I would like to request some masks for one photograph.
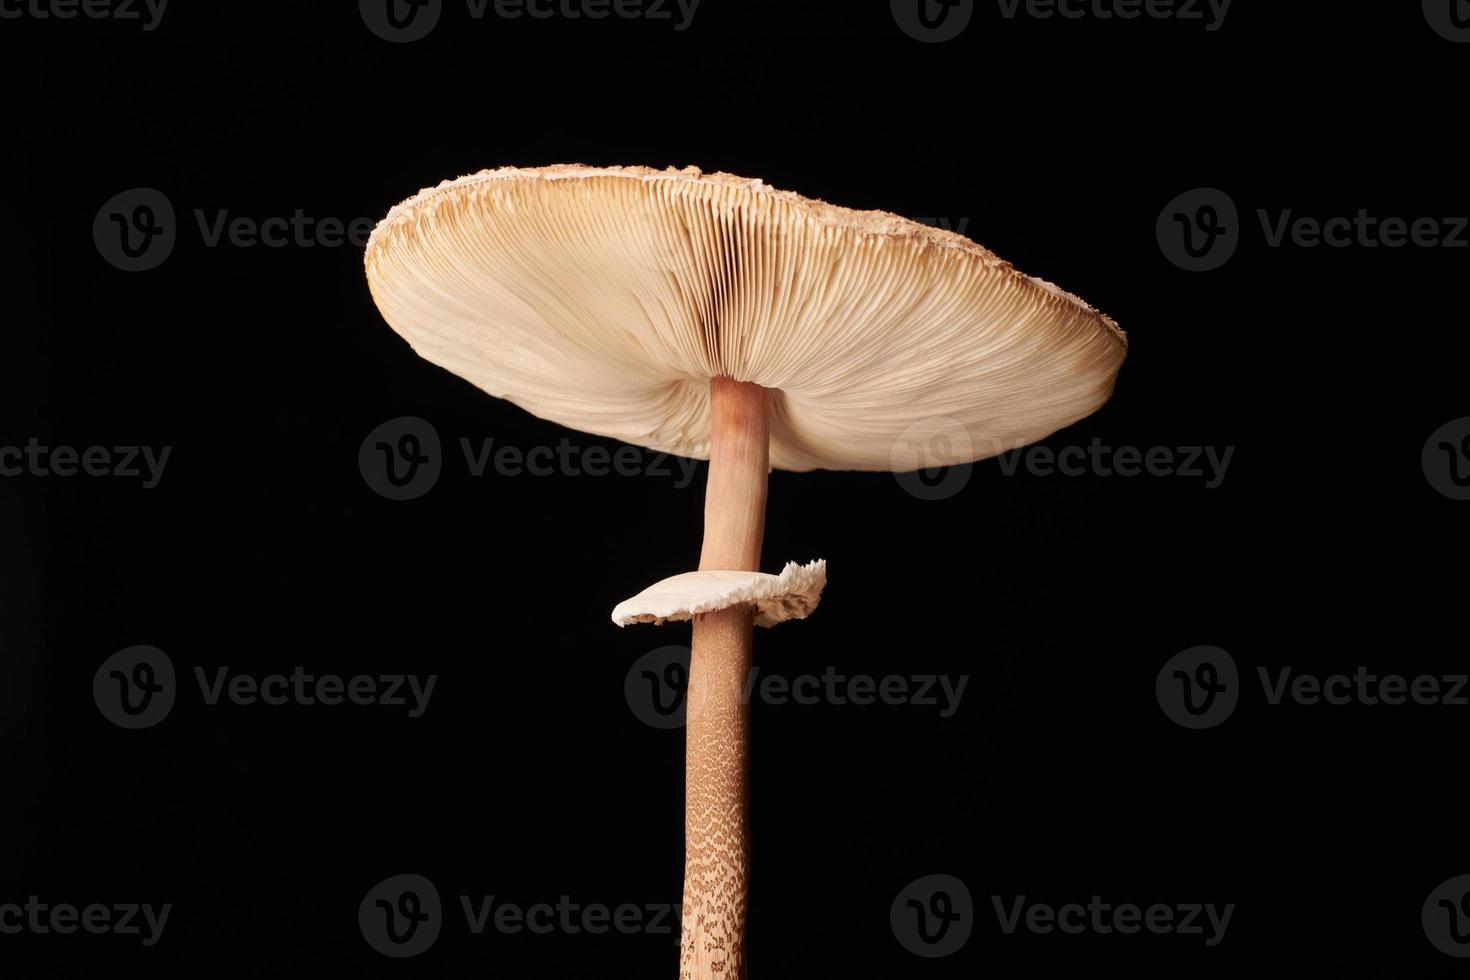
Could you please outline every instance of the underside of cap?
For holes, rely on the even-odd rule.
[[[676,575],[658,582],[617,606],[611,618],[620,627],[638,623],[662,624],[671,621],[687,621],[700,614],[718,611],[742,604],[753,604],[756,608],[755,625],[769,627],[788,620],[805,618],[816,608],[826,581],[825,560],[818,560],[803,566],[790,561],[779,575],[756,572],[728,571],[698,571]]]
[[[728,174],[575,165],[486,171],[429,188],[392,209],[371,235],[364,260],[372,293],[386,320],[424,357],[543,418],[659,451],[709,458],[708,381],[718,376],[757,384],[771,390],[771,465],[780,469],[902,470],[957,464],[1002,453],[1039,439],[1097,410],[1111,394],[1127,341],[1112,320],[1050,283],[1027,276],[965,237],[882,212],[848,210]]]

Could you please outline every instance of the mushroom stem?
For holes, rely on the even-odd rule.
[[[747,604],[695,617],[686,701],[685,871],[681,939],[681,980],[737,980],[746,976],[744,937],[748,867],[748,813],[749,707],[742,693],[751,669],[754,607]],[[757,385],[716,377],[710,384],[711,446],[700,570],[758,571],[767,491],[769,443],[767,390]]]

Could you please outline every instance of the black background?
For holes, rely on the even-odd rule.
[[[935,503],[914,498],[890,474],[773,474],[764,563],[827,558],[831,582],[814,617],[757,635],[757,663],[766,674],[969,675],[961,707],[755,704],[749,957],[756,977],[1009,975],[1115,966],[1142,976],[1227,976],[1269,965],[1437,976],[1463,970],[1426,941],[1418,913],[1431,888],[1470,869],[1460,830],[1465,707],[1266,707],[1255,670],[1463,672],[1463,506],[1433,491],[1419,461],[1428,434],[1465,412],[1464,250],[1268,248],[1254,212],[1435,217],[1467,213],[1458,133],[1469,48],[1436,36],[1417,5],[1235,4],[1220,31],[1178,21],[1006,20],[985,2],[958,41],[922,45],[897,28],[886,2],[705,0],[686,32],[665,21],[474,21],[453,1],[429,39],[395,46],[372,36],[352,5],[175,3],[154,33],[120,22],[4,20],[5,188],[2,444],[173,446],[160,486],[110,478],[4,477],[0,730],[5,776],[0,901],[174,903],[158,946],[119,936],[0,935],[0,975],[96,977],[105,966],[167,976],[675,976],[674,935],[469,935],[455,896],[588,905],[679,901],[683,737],[643,725],[622,696],[629,664],[688,629],[614,628],[614,603],[698,562],[703,478],[470,477],[456,443],[615,445],[531,417],[414,356],[374,310],[356,248],[206,248],[192,212],[375,219],[418,188],[485,167],[579,161],[724,169],[839,204],[949,220],[1020,267],[1085,296],[1129,331],[1131,350],[1112,402],[1047,445],[1236,448],[1226,479],[1005,476],[994,461],[976,464],[963,493]],[[421,719],[390,708],[203,705],[192,670],[438,674],[438,689]],[[1182,936],[1004,935],[990,896],[1060,902],[1235,902],[1223,943]],[[130,644],[158,645],[188,680],[172,715],[154,729],[125,732],[102,718],[89,692],[101,660]],[[356,907],[374,883],[405,871],[430,877],[451,909],[443,936],[418,959],[389,961],[363,942]],[[1246,679],[1240,708],[1219,728],[1186,732],[1159,710],[1153,681],[1169,656],[1201,643],[1230,650]],[[1161,254],[1154,222],[1171,197],[1202,185],[1227,190],[1245,222],[1240,251],[1218,272],[1185,273]],[[444,476],[424,498],[392,503],[368,489],[356,459],[366,433],[398,415],[429,419],[447,444]],[[180,215],[179,244],[160,269],[129,275],[99,257],[91,222],[110,196],[139,185],[161,189]],[[920,960],[894,940],[888,905],[912,879],[956,874],[975,896],[975,933],[955,956]]]

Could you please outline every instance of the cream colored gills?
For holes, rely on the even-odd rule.
[[[779,576],[759,572],[769,468],[879,470],[951,465],[991,456],[1047,436],[1098,409],[1111,394],[1127,343],[1114,322],[1056,286],[1024,275],[968,239],[885,213],[850,211],[770,188],[760,181],[697,171],[559,166],[488,171],[440,184],[393,208],[371,237],[365,259],[371,291],[386,320],[424,357],[543,418],[659,451],[710,460],[700,569],[656,583],[613,611],[617,623],[694,621],[686,711],[685,868],[681,978],[743,978],[748,854],[748,706],[740,695],[752,664],[752,628],[808,615],[826,582],[825,562],[787,566]],[[908,434],[937,420],[956,439],[913,439]]]
[[[725,376],[773,389],[771,463],[778,469],[889,470],[892,446],[919,417],[945,416],[964,426],[979,459],[1034,441],[1095,411],[1108,397],[1126,345],[1116,326],[1078,299],[1024,275],[964,237],[877,212],[849,211],[773,190],[759,181],[687,171],[556,167],[490,171],[442,184],[394,208],[370,239],[366,262],[375,297],[386,318],[425,357],[540,416],[578,429],[685,456],[707,459],[709,448],[708,378]],[[918,466],[954,461],[921,459]]]

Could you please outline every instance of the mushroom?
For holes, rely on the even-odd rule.
[[[745,977],[744,934],[748,870],[748,708],[740,694],[752,664],[752,628],[805,617],[816,607],[826,578],[825,563],[788,564],[778,576],[759,572],[769,469],[912,470],[968,463],[1036,441],[1094,412],[1110,397],[1127,345],[1116,324],[1070,293],[1026,275],[960,235],[880,212],[852,211],[771,188],[761,181],[697,170],[572,166],[493,170],[441,183],[394,207],[371,235],[364,260],[372,294],[387,322],[423,357],[544,419],[648,448],[709,461],[700,568],[655,584],[613,611],[617,624],[693,620],[686,729],[685,867],[680,977]]]

